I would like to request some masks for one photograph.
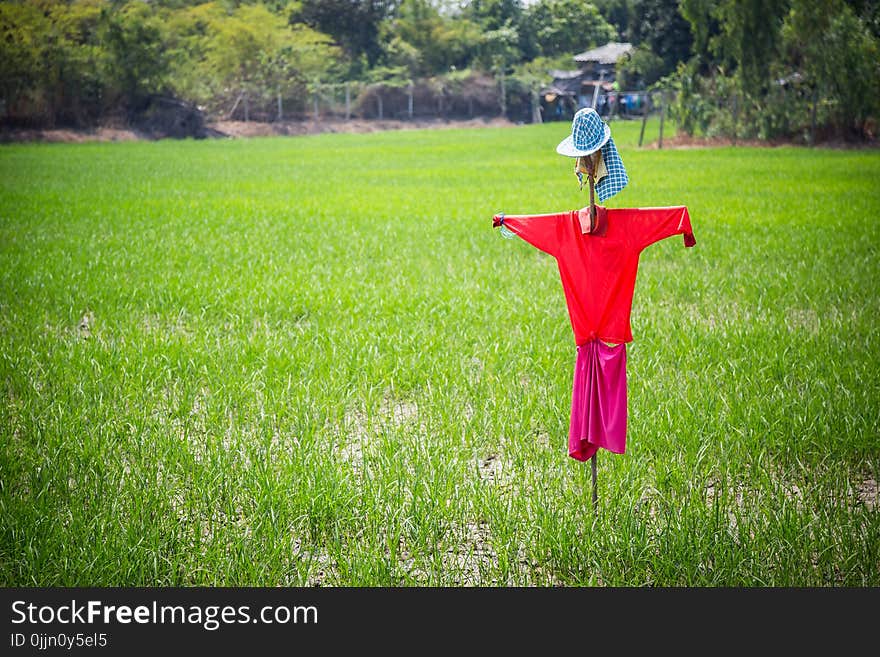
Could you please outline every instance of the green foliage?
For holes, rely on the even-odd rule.
[[[167,3],[156,5],[141,2],[115,3],[104,0],[79,0],[70,3],[45,0],[42,2],[0,3],[0,73],[1,115],[9,122],[25,120],[47,123],[90,124],[100,116],[139,109],[151,95],[169,92],[213,110],[226,106],[234,96],[244,92],[254,104],[273,102],[278,94],[294,100],[303,95],[306,83],[319,77],[326,81],[342,74],[345,64],[340,52],[328,36],[299,23],[290,24],[285,14],[296,6],[284,6],[279,14],[261,3],[244,3],[237,6],[221,3]]]
[[[803,71],[804,78],[801,84],[816,91],[817,96],[823,99],[823,110],[839,133],[863,136],[870,130],[869,121],[877,118],[876,113],[880,105],[880,41],[856,15],[849,6],[840,0],[793,0],[782,30],[786,61],[792,69]]]
[[[330,35],[344,50],[349,58],[355,59],[361,55],[365,56],[370,66],[374,65],[381,56],[380,30],[382,21],[389,16],[393,7],[396,3],[390,0],[301,0],[292,4],[291,22],[302,22],[316,30]]]
[[[276,90],[284,85],[322,77],[330,70],[334,59],[334,50],[328,37],[303,25],[288,26],[284,18],[273,13],[262,5],[243,5],[230,14],[215,13],[211,33],[208,39],[203,63],[205,70],[220,88],[237,87],[256,94],[260,89]]]
[[[622,58],[618,63],[616,71],[617,80],[621,89],[642,89],[652,85],[660,79],[666,72],[666,65],[663,59],[645,46],[639,46],[627,56]]]
[[[45,14],[34,5],[14,3],[0,3],[0,90],[3,102],[2,110],[5,115],[15,114],[24,103],[22,96],[32,91],[39,76],[41,62],[44,56],[43,36],[48,33],[50,24]]]
[[[164,91],[167,87],[169,78],[169,56],[167,47],[167,32],[163,16],[144,3],[135,1],[105,11],[106,20],[103,25],[102,41],[108,52],[107,66],[104,72],[109,92],[118,96],[124,105],[136,107],[150,95]]]
[[[493,31],[508,27],[517,27],[521,21],[523,12],[522,3],[518,0],[471,0],[464,5],[463,15],[467,18],[480,25],[487,31]]]
[[[403,0],[392,19],[383,25],[384,40],[387,44],[384,53],[385,63],[405,66],[413,76],[428,76],[449,71],[450,69],[467,67],[479,51],[484,36],[480,26],[466,18],[443,15],[429,0]]]
[[[795,111],[798,106],[784,88],[778,85],[773,87],[776,96],[756,96],[742,92],[739,77],[728,74],[721,68],[715,69],[712,75],[700,75],[692,62],[681,65],[674,75],[660,82],[657,86],[673,91],[669,112],[681,131],[689,135],[698,134],[704,136],[749,139],[772,139],[784,134],[793,134],[794,128],[804,117]]]
[[[30,121],[85,123],[102,112],[102,77],[112,66],[112,52],[99,36],[105,23],[105,3],[100,0],[80,0],[70,3],[32,2],[0,2],[0,118]]]
[[[528,8],[524,21],[535,38],[539,54],[550,57],[566,53],[579,53],[612,40],[616,37],[616,31],[601,15],[595,5],[578,0],[541,0]]]
[[[802,138],[811,133],[868,139],[876,135],[880,101],[880,12],[874,3],[852,0],[603,0],[593,3],[576,0],[476,0],[464,3],[436,0],[217,0],[211,3],[194,0],[22,0],[0,3],[0,119],[4,124],[87,125],[135,111],[157,94],[171,94],[224,116],[241,101],[261,118],[272,118],[283,107],[301,112],[321,87],[345,80],[393,87],[424,79],[427,88],[457,71],[472,71],[497,77],[489,88],[530,95],[527,85],[547,76],[536,69],[553,58],[560,68],[573,68],[572,55],[614,39],[627,40],[637,45],[634,54],[619,63],[618,82],[627,87],[660,85],[679,90],[671,106],[684,130],[735,136]]]
[[[684,131],[699,129],[702,133],[770,139],[779,137],[814,138],[814,133],[852,138],[870,138],[876,134],[876,123],[880,108],[880,42],[871,29],[873,13],[863,8],[860,16],[844,0],[776,0],[767,3],[754,0],[683,0],[681,9],[695,36],[694,57],[687,67],[680,68],[675,85],[681,93],[674,108]]]
[[[702,73],[712,64],[713,56],[710,46],[714,37],[718,35],[720,30],[716,14],[716,10],[719,0],[679,0],[679,13],[688,23],[692,41],[692,53],[701,68]]]
[[[772,64],[779,56],[780,33],[789,0],[720,0],[714,10],[720,27],[720,33],[713,38],[711,46],[713,51],[719,58],[721,64],[731,68],[736,68],[743,92],[752,95],[760,95],[766,92],[770,81],[769,73]]]
[[[503,27],[498,29],[485,32],[480,42],[478,55],[475,60],[478,65],[487,70],[503,73],[519,59],[518,40],[518,33],[514,27]]]
[[[632,0],[593,0],[592,4],[596,6],[600,13],[605,19],[610,24],[614,27],[620,39],[626,38],[627,33],[633,12]]]
[[[692,135],[699,133],[706,134],[713,116],[712,109],[711,91],[708,87],[708,79],[698,75],[695,62],[680,63],[674,74],[661,80],[656,86],[670,90],[673,100],[669,110],[671,117],[675,120],[678,127],[685,134]]]
[[[660,57],[664,65],[660,74],[664,75],[673,71],[679,62],[686,61],[690,56],[692,39],[690,26],[679,11],[679,0],[632,0],[629,29],[627,33],[629,40]]]

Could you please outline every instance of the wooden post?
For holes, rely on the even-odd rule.
[[[227,116],[227,120],[231,120],[239,104],[244,96],[244,92],[241,91],[235,101]]]
[[[408,86],[408,118],[411,120],[413,117],[413,83],[410,79]]]
[[[813,92],[810,122],[810,131],[809,140],[812,147],[815,143],[815,135],[817,119],[818,90],[818,87],[816,87]]]
[[[249,98],[247,94],[248,93],[245,93],[244,98],[244,121],[247,122],[249,121]]]
[[[540,104],[540,93],[538,88],[533,88],[531,93],[532,111],[532,122],[540,124],[542,120]]]
[[[378,119],[383,121],[383,104],[381,95],[380,91],[377,90],[376,94],[377,100]]]
[[[505,76],[503,68],[500,73],[500,101],[501,111],[502,117],[506,118],[507,112],[506,87],[505,80]]]
[[[732,131],[732,145],[735,146],[737,145],[737,138],[738,116],[738,96],[734,91],[733,98],[733,107],[732,116],[733,120]]]
[[[350,94],[350,90],[349,83],[350,82],[346,81],[345,86],[345,119],[346,121],[350,120],[351,113]]]
[[[317,82],[314,87],[313,96],[313,113],[314,121],[318,122],[319,118],[319,97],[318,99],[319,88]]]
[[[643,143],[644,136],[648,114],[647,107],[644,112],[640,132],[639,140],[638,142],[638,146],[641,147]]]
[[[594,514],[598,514],[598,503],[597,480],[597,454],[594,454],[591,458],[592,489],[592,499],[594,511]]]
[[[589,209],[591,221],[590,225],[591,231],[595,226],[597,212],[595,204],[595,163],[594,158],[596,157],[595,153],[585,157],[589,184]]]
[[[658,145],[658,149],[662,149],[663,141],[663,136],[664,122],[666,110],[666,94],[665,89],[661,94],[661,100],[660,123]]]
[[[595,203],[595,164],[594,160],[595,154],[591,154],[585,158],[586,162],[589,185],[589,193],[590,231],[594,230],[596,226],[596,217],[597,213]],[[597,473],[597,453],[594,453],[591,459],[592,491],[592,498],[594,514],[598,514],[598,496]]]
[[[282,97],[281,91],[279,89],[277,96],[277,120],[279,121],[283,120],[283,116]]]

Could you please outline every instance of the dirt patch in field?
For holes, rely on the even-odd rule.
[[[27,142],[66,143],[105,142],[136,141],[146,138],[133,130],[128,129],[104,127],[89,129],[10,129],[0,131],[0,143]]]
[[[681,133],[663,139],[662,149],[689,149],[727,147],[732,146],[773,148],[784,146],[797,146],[810,147],[807,143],[800,140],[784,139],[769,140],[747,139],[734,140],[727,137],[709,137],[691,136]],[[880,140],[875,139],[867,142],[848,142],[843,139],[817,141],[815,146],[824,148],[845,149],[853,149],[876,148],[880,145]],[[644,144],[643,149],[650,150],[656,150],[661,148],[657,140]]]
[[[349,463],[356,472],[361,472],[365,455],[372,453],[378,446],[381,432],[406,426],[417,427],[423,434],[425,430],[424,423],[420,422],[418,405],[412,401],[395,399],[386,394],[375,413],[368,414],[362,409],[352,409],[346,413],[338,432],[339,442],[336,446],[337,455],[344,461]]]
[[[331,119],[315,121],[284,121],[271,123],[234,121],[223,121],[209,122],[206,126],[211,136],[233,138],[245,138],[271,136],[291,136],[327,133],[365,133],[392,130],[473,128],[482,127],[513,127],[519,124],[498,117],[463,120],[424,119],[404,120],[393,120]],[[150,140],[150,137],[135,130],[115,127],[99,127],[90,129],[10,129],[0,130],[0,143],[25,142],[38,142],[69,143]]]
[[[878,496],[878,484],[873,478],[869,477],[863,480],[857,487],[857,495],[858,501],[868,509],[872,511],[877,508]]]
[[[499,118],[487,119],[455,120],[444,121],[440,119],[388,120],[370,120],[352,119],[347,121],[338,119],[314,121],[296,121],[265,123],[233,121],[221,121],[207,124],[209,128],[230,137],[249,137],[291,135],[304,135],[326,133],[365,133],[392,130],[461,128],[488,127],[510,127],[517,124]]]

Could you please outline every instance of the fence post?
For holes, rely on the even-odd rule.
[[[313,111],[314,121],[318,122],[319,118],[319,108],[318,91],[319,87],[318,83],[315,83],[313,93]]]
[[[244,121],[249,123],[249,97],[247,93],[245,93],[244,98]]]
[[[809,140],[812,147],[815,143],[815,135],[817,119],[818,89],[818,85],[813,91],[811,112],[810,121],[810,131]]]
[[[666,110],[666,89],[661,94],[661,104],[660,123],[658,145],[658,150],[662,149],[663,141],[663,136],[664,122]]]
[[[738,113],[739,107],[738,100],[738,96],[734,91],[733,98],[733,108],[732,117],[733,121],[732,130],[732,145],[735,146],[737,145],[738,119]]]
[[[642,147],[644,135],[649,112],[647,107],[645,110],[643,114],[643,118],[641,126],[639,140],[637,146]]]
[[[277,109],[278,111],[277,116],[277,120],[279,121],[283,120],[283,116],[282,97],[281,91],[279,89],[277,96]]]
[[[227,120],[231,120],[233,117],[236,110],[244,95],[242,90],[237,97],[234,103],[227,116]]]
[[[381,94],[377,89],[376,95],[377,99],[378,113],[378,119],[383,121],[383,104]]]
[[[502,117],[506,118],[507,114],[506,90],[505,77],[503,67],[500,72],[500,99],[501,111]]]
[[[414,86],[412,80],[410,80],[408,86],[408,118],[411,120],[413,117],[413,90]]]
[[[531,92],[532,114],[532,123],[542,123],[542,118],[540,104],[540,87],[534,87]]]

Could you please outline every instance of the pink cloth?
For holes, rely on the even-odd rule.
[[[573,381],[572,404],[569,437],[569,455],[576,460],[585,461],[590,459],[600,447],[619,454],[625,453],[627,414],[626,366],[626,344],[622,343],[612,347],[597,339],[578,346]]]

